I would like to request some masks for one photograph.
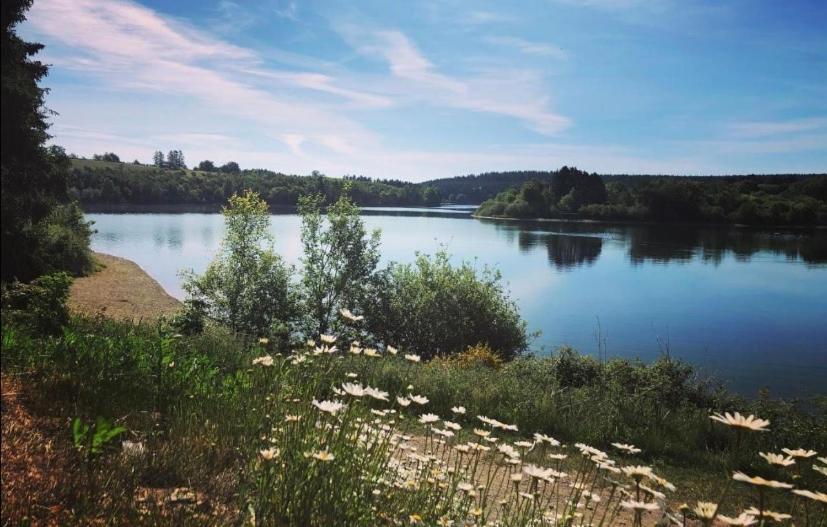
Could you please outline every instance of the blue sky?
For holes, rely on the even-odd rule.
[[[112,150],[124,159],[149,161],[154,150],[182,149],[190,165],[204,159],[302,174],[317,170],[333,176],[350,174],[418,180],[495,170],[554,169],[565,164],[603,173],[717,174],[827,171],[827,11],[826,1],[552,0],[526,2],[427,0],[421,2],[151,1],[36,0],[21,35],[47,44],[41,58],[51,64],[49,106],[60,114],[53,119],[55,142],[82,156]]]

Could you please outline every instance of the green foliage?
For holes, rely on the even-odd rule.
[[[108,445],[116,438],[128,430],[121,426],[115,426],[105,418],[98,416],[93,424],[86,424],[79,417],[75,417],[72,422],[72,428],[73,442],[76,449],[80,452],[85,452],[90,456],[95,456],[101,454]]]
[[[755,225],[810,225],[827,223],[827,176],[741,176],[719,177],[627,176],[604,176],[605,185],[599,176],[563,167],[560,171],[552,173],[547,181],[535,180],[526,182],[518,189],[510,189],[483,203],[475,213],[480,216],[520,218],[576,218],[610,220],[639,220],[669,222],[692,222],[735,223]]]
[[[269,233],[270,223],[268,205],[255,193],[248,191],[241,195],[233,195],[223,211],[226,233],[219,253],[211,263],[203,275],[197,276],[190,272],[185,274],[184,289],[189,297],[186,305],[190,313],[184,315],[182,322],[187,322],[191,330],[197,330],[201,313],[227,326],[236,332],[240,332],[252,337],[269,336],[287,338],[289,330],[287,325],[295,315],[296,304],[290,284],[291,270],[273,250],[273,241]]]
[[[332,329],[341,309],[363,310],[369,285],[378,264],[380,232],[376,230],[368,235],[356,205],[345,193],[328,209],[326,219],[322,216],[323,197],[319,194],[301,197],[299,201],[299,211],[302,217],[301,238],[303,246],[301,287],[302,300],[306,318],[305,331],[309,336],[325,333]]]
[[[436,188],[401,181],[372,179],[364,177],[348,176],[342,179],[326,177],[320,174],[307,176],[289,175],[261,169],[242,169],[233,161],[219,167],[207,164],[197,170],[174,169],[167,167],[163,154],[159,152],[160,157],[154,166],[116,164],[90,160],[73,160],[69,178],[70,195],[89,208],[125,204],[145,207],[174,205],[194,209],[217,207],[225,202],[232,194],[251,190],[258,193],[271,206],[293,207],[297,205],[299,196],[310,194],[321,194],[324,198],[323,205],[333,204],[342,193],[346,184],[350,186],[349,194],[354,203],[364,206],[430,206],[439,204],[441,195]]]
[[[25,281],[54,270],[88,270],[91,261],[87,250],[80,246],[88,236],[88,226],[74,218],[72,212],[56,211],[56,207],[67,201],[67,183],[68,159],[62,147],[46,147],[49,111],[44,105],[45,88],[38,85],[48,70],[47,66],[31,58],[42,49],[43,45],[21,41],[16,32],[16,26],[24,20],[30,1],[11,0],[2,4],[2,110],[0,114],[0,137],[2,156],[0,163],[0,245],[2,253],[2,281],[20,280]]]
[[[504,288],[499,272],[486,266],[480,271],[467,261],[453,267],[446,252],[441,251],[432,256],[419,254],[413,264],[392,263],[376,280],[366,314],[368,328],[382,340],[400,346],[405,352],[412,352],[428,358],[456,353],[478,343],[485,344],[508,360],[526,349],[528,340],[525,323],[520,318],[517,307]]]
[[[785,402],[764,397],[748,402],[732,396],[701,378],[689,365],[664,357],[650,364],[624,360],[600,362],[567,351],[548,357],[520,357],[496,369],[483,362],[414,364],[399,356],[380,358],[350,355],[272,354],[270,363],[250,364],[267,352],[212,326],[196,336],[176,337],[164,326],[133,325],[100,319],[73,318],[60,336],[51,338],[21,330],[16,321],[2,326],[2,351],[4,374],[29,373],[31,405],[55,416],[118,415],[150,456],[97,456],[81,491],[89,495],[89,506],[73,503],[79,524],[103,516],[107,523],[164,523],[157,517],[144,517],[136,506],[135,494],[140,488],[188,486],[238,516],[215,518],[216,524],[238,524],[254,515],[259,524],[300,525],[361,525],[374,523],[378,513],[409,523],[408,515],[466,514],[467,509],[436,509],[432,485],[424,484],[430,470],[407,491],[380,482],[405,452],[394,451],[385,435],[370,436],[370,423],[391,404],[369,398],[351,398],[336,416],[318,411],[311,401],[335,398],[330,390],[356,374],[359,382],[388,391],[390,401],[407,394],[406,385],[431,400],[423,407],[395,408],[397,412],[381,419],[382,426],[392,423],[399,434],[416,435],[428,447],[428,428],[414,424],[419,414],[429,411],[463,425],[454,441],[479,441],[470,431],[481,426],[475,415],[484,415],[519,427],[519,439],[540,431],[567,442],[585,441],[610,451],[610,442],[630,442],[644,449],[639,460],[626,459],[623,464],[650,463],[672,477],[691,468],[693,476],[675,481],[681,494],[696,476],[723,488],[732,471],[721,471],[721,465],[771,477],[756,451],[775,452],[790,446],[816,446],[827,443],[827,401]],[[752,413],[772,420],[770,431],[742,437],[738,451],[732,432],[709,421],[710,410]],[[794,480],[798,488],[818,488],[820,475],[808,469]],[[77,444],[88,445],[95,425],[75,421]],[[537,455],[526,453],[525,462],[542,464],[546,451],[539,445]],[[575,476],[579,460],[561,468]],[[451,414],[457,404],[467,408],[467,416]],[[102,425],[101,445],[114,428]],[[312,457],[324,451],[334,457],[326,462]],[[448,478],[449,490],[464,478]],[[501,444],[515,438],[497,433]],[[480,346],[474,356],[490,353]],[[195,522],[204,515],[184,517]]]
[[[63,271],[38,277],[28,284],[16,282],[3,286],[3,297],[2,302],[4,319],[13,320],[29,330],[44,334],[57,334],[68,320],[69,316],[66,304],[69,294],[72,278]]]

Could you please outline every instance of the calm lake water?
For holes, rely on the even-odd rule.
[[[586,353],[598,355],[597,334],[599,327],[608,355],[652,360],[665,350],[696,365],[748,396],[765,386],[775,395],[798,396],[827,392],[827,231],[763,231],[746,229],[541,222],[500,222],[470,218],[468,209],[404,209],[386,208],[365,210],[366,226],[382,229],[382,261],[411,261],[416,251],[432,253],[444,246],[456,260],[467,259],[499,268],[531,329],[543,332],[531,346],[536,353],[545,353],[564,343]],[[182,298],[178,270],[189,268],[202,272],[219,246],[223,233],[222,217],[217,214],[141,214],[88,214],[95,223],[94,249],[134,260],[174,296]],[[271,217],[277,250],[290,262],[297,263],[300,255],[299,219],[294,213]]]

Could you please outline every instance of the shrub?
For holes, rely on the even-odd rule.
[[[296,312],[295,294],[291,289],[290,278],[292,271],[273,250],[271,237],[269,233],[270,221],[267,204],[254,192],[248,191],[242,195],[233,195],[223,210],[226,232],[220,251],[202,276],[196,276],[191,272],[185,273],[183,287],[189,297],[186,305],[189,312],[179,318],[180,323],[186,320],[195,324],[189,329],[197,329],[200,313],[228,326],[233,332],[240,332],[252,337],[271,336],[286,338],[290,321],[294,319]]]
[[[45,272],[65,271],[74,276],[82,276],[92,271],[93,263],[89,247],[92,233],[91,223],[85,220],[82,211],[75,201],[69,204],[57,206],[39,226],[39,236],[42,241],[37,247],[36,259],[39,263],[39,267]]]
[[[496,370],[500,370],[504,364],[502,358],[487,345],[483,343],[478,343],[455,355],[437,358],[432,364],[437,365],[442,365],[449,368],[453,367],[461,369],[468,369],[480,367]]]
[[[302,299],[305,315],[304,327],[307,334],[314,335],[328,332],[338,319],[340,309],[361,309],[369,283],[373,277],[379,258],[378,250],[380,233],[376,230],[368,235],[359,214],[359,208],[345,195],[349,187],[345,187],[344,194],[329,208],[326,222],[322,219],[321,209],[323,195],[302,196],[299,200],[299,211],[302,217],[301,238],[304,250],[302,259],[303,269],[301,284]]]
[[[478,343],[485,344],[506,360],[525,350],[528,342],[525,322],[521,319],[516,305],[502,285],[501,274],[486,266],[480,272],[467,261],[452,267],[447,252],[441,251],[433,256],[419,254],[413,264],[391,263],[377,281],[366,314],[368,329],[382,340],[399,345],[406,352],[412,352],[427,358],[452,354]]]
[[[66,272],[58,272],[39,277],[27,284],[16,282],[4,287],[2,303],[4,315],[32,331],[48,334],[58,334],[61,328],[68,320],[69,314],[66,304],[72,279]]]

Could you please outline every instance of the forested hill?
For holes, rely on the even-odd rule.
[[[549,181],[554,171],[509,171],[507,172],[491,172],[431,180],[421,183],[421,185],[434,188],[446,202],[459,204],[470,204],[477,205],[509,188],[519,186],[530,180]]]
[[[249,189],[256,191],[272,206],[295,206],[299,196],[311,193],[321,193],[329,204],[339,196],[346,181],[351,185],[350,195],[360,206],[432,206],[441,203],[441,197],[431,186],[392,180],[376,180],[360,177],[332,178],[317,174],[307,176],[289,175],[260,169],[225,171],[189,170],[185,168],[167,168],[141,164],[96,160],[73,159],[69,180],[70,194],[88,209],[121,205],[142,207],[175,206],[185,209],[207,207],[218,208],[234,193]]]
[[[827,175],[806,175],[800,174],[705,177],[699,176],[641,176],[621,175],[601,176],[566,167],[557,171],[506,189],[482,204],[477,211],[477,216],[515,218],[550,218],[676,222],[733,223],[756,225],[827,225]]]

